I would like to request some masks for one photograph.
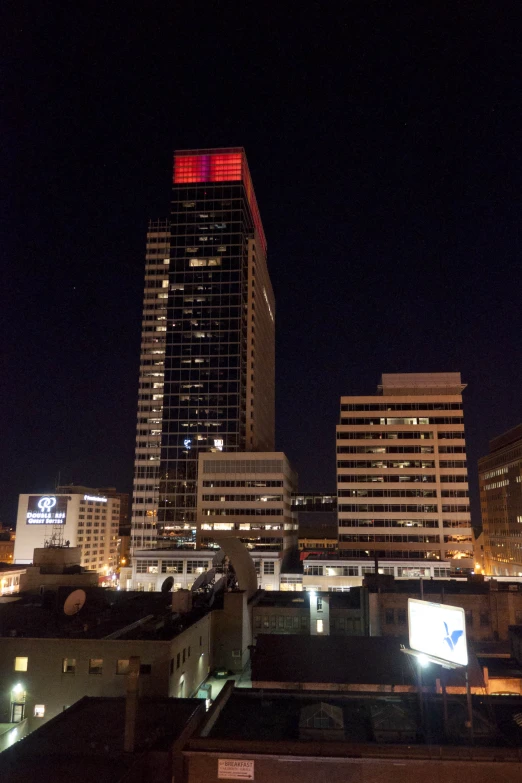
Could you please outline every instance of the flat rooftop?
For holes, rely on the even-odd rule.
[[[4,603],[0,601],[0,637],[21,636],[31,638],[67,638],[102,639],[116,633],[120,639],[138,639],[169,640],[182,631],[179,615],[171,610],[172,593],[152,593],[105,590],[101,588],[83,588],[86,595],[85,605],[73,616],[66,615],[63,610],[65,600],[72,588],[59,588],[56,593],[46,593],[42,596],[22,594],[11,597],[17,599]],[[200,618],[206,613],[204,609],[195,608],[192,612],[183,616],[183,629]],[[150,622],[140,622],[149,618]]]
[[[204,728],[189,746],[203,749],[206,743],[216,751],[221,743],[234,742],[239,753],[241,741],[248,745],[250,752],[267,753],[278,743],[287,743],[285,749],[274,747],[274,752],[298,755],[346,756],[375,754],[380,745],[379,755],[386,755],[386,744],[389,755],[401,756],[401,747],[404,754],[422,758],[419,746],[425,745],[438,758],[437,746],[465,746],[470,744],[469,730],[466,726],[467,713],[465,696],[448,696],[448,737],[444,733],[442,695],[425,696],[426,722],[424,729],[421,724],[417,696],[412,694],[343,694],[328,692],[312,692],[236,689],[231,692],[216,721],[208,731]],[[522,743],[522,723],[518,718],[522,710],[522,697],[506,697],[491,699],[473,696],[474,744],[483,747],[510,747],[514,749],[514,760],[521,760],[518,749]],[[317,739],[304,738],[300,728],[304,718],[320,713],[325,717],[328,713],[336,715],[337,730],[343,734],[342,742],[334,731],[330,738],[328,729],[318,732]],[[473,755],[473,749],[469,748],[468,758]]]
[[[3,783],[30,783],[36,781],[87,783],[114,783],[125,779],[129,769],[139,755],[147,751],[166,753],[183,731],[190,720],[197,717],[198,709],[204,717],[204,701],[196,699],[143,698],[138,701],[135,754],[124,753],[125,698],[84,698],[14,745],[0,755],[0,777]]]
[[[252,682],[289,684],[298,683],[377,686],[416,686],[417,680],[416,664],[411,657],[401,652],[401,644],[408,645],[407,638],[354,636],[259,634],[252,656]],[[474,653],[469,649],[469,678],[471,687],[484,687],[483,675]],[[423,672],[423,685],[434,687],[440,674],[440,666],[430,665]],[[461,669],[447,671],[447,685],[464,687],[464,674]]]

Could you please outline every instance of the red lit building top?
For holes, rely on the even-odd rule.
[[[226,148],[222,149],[200,150],[190,150],[176,151],[174,157],[173,183],[177,185],[201,183],[214,183],[239,181],[243,182],[255,226],[265,252],[266,254],[266,240],[249,171],[245,153],[242,148]]]

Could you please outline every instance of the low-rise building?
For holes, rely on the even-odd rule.
[[[144,780],[153,780],[157,783],[170,783],[174,780],[182,782],[183,762],[180,749],[205,716],[204,702],[200,700],[153,697],[136,701],[135,711],[129,710],[129,699],[104,697],[85,697],[61,713],[0,755],[2,783],[26,783],[36,781],[89,783],[94,780],[103,783],[137,783]],[[19,739],[22,732],[20,723],[9,733]]]
[[[125,677],[131,656],[140,658],[140,695],[150,697],[186,697],[195,694],[210,669],[210,615],[200,608],[182,614],[171,609],[172,596],[168,594],[135,594],[88,588],[75,592],[67,604],[72,589],[61,589],[54,595],[47,593],[36,598],[32,595],[22,596],[16,601],[0,604],[0,680],[3,684],[0,702],[0,722],[18,722],[27,719],[32,730],[42,722],[57,715],[84,696],[125,696]]]
[[[521,771],[522,728],[518,719],[522,705],[522,700],[516,697],[486,701],[479,695],[472,697],[475,732],[471,735],[465,696],[453,695],[444,700],[439,694],[425,694],[424,702],[430,722],[423,721],[418,708],[418,696],[409,694],[357,693],[233,689],[228,684],[197,732],[193,734],[183,750],[187,783],[204,783],[224,779],[254,780],[258,783],[298,783],[304,781],[385,781],[389,783],[447,783],[457,780],[461,783],[489,783],[493,780],[505,783],[518,783]]]
[[[120,588],[128,590],[149,591],[160,591],[166,579],[173,578],[172,590],[190,589],[201,574],[213,568],[218,549],[172,549],[140,550],[133,553],[131,567],[120,573]],[[258,587],[268,590],[279,590],[282,553],[278,551],[250,550],[258,578]]]

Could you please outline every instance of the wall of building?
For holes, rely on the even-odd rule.
[[[522,622],[522,591],[492,590],[485,594],[475,593],[444,594],[430,592],[427,584],[424,591],[424,600],[465,608],[467,636],[471,641],[509,640],[509,626]],[[371,635],[408,636],[407,616],[408,597],[420,599],[420,593],[413,594],[386,592],[370,593],[370,621]]]
[[[222,610],[215,610],[211,613],[212,629],[213,666],[216,668],[225,669],[238,673],[242,671],[248,662],[250,653],[249,647],[252,643],[252,632],[251,609],[248,604],[247,595],[244,591],[235,590],[224,594],[224,605]]]
[[[216,742],[209,751],[194,752],[190,750],[185,753],[187,768],[187,783],[210,783],[218,780],[218,761],[225,758],[253,761],[256,783],[301,783],[308,781],[328,780],[328,783],[345,783],[349,781],[360,783],[420,783],[440,783],[444,781],[448,783],[490,783],[494,780],[504,783],[520,783],[520,764],[515,752],[511,752],[512,762],[496,762],[493,755],[488,756],[489,763],[480,758],[461,761],[454,758],[443,760],[437,751],[437,758],[408,759],[406,749],[402,754],[400,750],[386,758],[372,757],[371,749],[367,748],[365,754],[366,758],[341,758],[342,750],[338,749],[338,759],[326,754],[320,756],[316,747],[308,743],[300,743],[301,754],[298,758],[294,755],[295,743],[260,743],[256,750],[238,749],[238,743],[222,744],[221,749]],[[353,746],[356,753],[358,746]]]

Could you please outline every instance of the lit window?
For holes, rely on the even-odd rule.
[[[76,659],[70,658],[64,658],[63,660],[62,673],[74,674],[76,667]]]
[[[117,661],[116,674],[119,675],[124,675],[128,673],[129,667],[129,659],[120,659]]]
[[[316,630],[318,634],[321,633],[323,633],[323,620],[317,620],[316,623]]]
[[[16,657],[15,659],[15,663],[14,670],[17,671],[27,672],[28,668],[28,657]]]
[[[89,659],[89,674],[101,675],[103,672],[103,659]]]
[[[207,260],[205,259],[191,258],[189,262],[190,267],[203,267],[207,266]]]
[[[43,718],[45,714],[45,705],[35,705],[34,710],[34,717],[41,718]]]

